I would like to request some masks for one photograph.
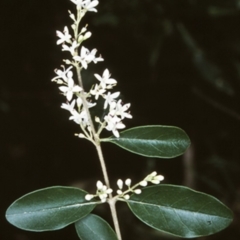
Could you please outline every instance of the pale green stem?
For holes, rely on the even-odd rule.
[[[110,188],[110,184],[106,166],[101,147],[99,137],[99,133],[96,132],[91,116],[88,106],[86,98],[81,92],[80,95],[82,99],[83,107],[85,110],[87,114],[89,122],[93,136],[93,141],[97,151],[102,171],[105,183],[108,188]],[[111,193],[110,196],[109,203],[115,230],[118,238],[118,240],[122,240],[121,235],[116,209],[116,199],[113,198]],[[82,18],[81,11],[78,11],[77,16],[77,20],[76,27],[74,33],[75,38],[77,41],[78,36],[78,32],[79,24]],[[75,64],[79,85],[83,88],[82,92],[84,93],[84,89],[81,74],[81,70],[79,66]],[[78,50],[76,48],[76,55]]]
[[[109,204],[112,216],[115,230],[118,238],[118,240],[122,240],[119,224],[117,216],[116,207],[116,198],[112,198],[112,195],[108,202]]]
[[[105,183],[108,188],[110,188],[110,184],[106,166],[102,151],[101,145],[100,143],[99,136],[96,132],[91,116],[87,103],[87,102],[83,94],[82,93],[82,98],[83,106],[87,114],[92,132],[95,145],[98,155],[102,171],[104,178]],[[113,198],[111,194],[110,193],[110,198],[109,203],[112,217],[114,225],[115,230],[118,238],[118,240],[122,240],[121,235],[119,224],[117,216],[116,207],[116,200],[114,199]],[[77,74],[79,83],[83,90],[84,93],[84,91],[80,70],[80,68],[78,67],[76,67]]]

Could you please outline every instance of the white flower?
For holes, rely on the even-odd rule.
[[[100,95],[102,96],[105,91],[105,89],[101,89],[99,85],[96,84],[94,88],[95,89],[91,89],[90,92],[93,96],[94,94],[96,101],[98,99]]]
[[[83,0],[71,0],[77,7],[77,9],[81,9],[81,8],[83,4]]]
[[[70,78],[72,74],[72,71],[69,70],[73,67],[71,66],[67,69],[65,71],[65,67],[63,65],[62,68],[63,66],[63,71],[58,69],[55,70],[55,73],[58,75],[51,80],[52,81],[54,81],[58,79],[63,79],[66,83],[68,80],[68,78]]]
[[[105,127],[108,131],[112,131],[112,133],[113,133],[115,137],[119,138],[119,134],[118,129],[122,129],[126,127],[125,126],[121,121],[121,119],[115,116],[108,115],[104,117],[105,122],[106,120],[107,126]]]
[[[75,110],[71,112],[72,116],[68,119],[75,121],[74,122],[78,124],[82,124],[84,127],[90,124],[89,123],[88,117],[86,111],[82,110],[84,111],[80,112],[80,113]]]
[[[78,11],[79,10],[82,8],[86,10],[87,11],[91,11],[96,12],[98,11],[94,8],[99,4],[99,1],[95,0],[91,1],[92,0],[71,0],[77,7]]]
[[[80,113],[75,110],[71,112],[72,116],[68,119],[71,120],[75,121],[74,122],[78,124],[82,123],[82,117]]]
[[[68,81],[68,86],[63,86],[59,87],[60,91],[62,91],[66,97],[68,101],[72,101],[71,100],[73,96],[73,93],[82,91],[82,88],[80,86],[76,85],[74,85],[74,82],[72,78],[69,78]]]
[[[103,58],[99,57],[95,57],[95,55],[97,51],[96,49],[93,49],[91,52],[86,48],[82,46],[80,53],[80,56],[74,56],[73,59],[81,63],[82,67],[85,69],[87,69],[88,64],[92,62],[96,63],[100,61],[103,61]]]
[[[107,200],[108,196],[108,195],[112,193],[112,189],[111,188],[107,188],[107,186],[106,185],[102,185],[104,184],[100,181],[97,181],[96,187],[97,185],[97,190],[96,194],[100,199],[103,203],[104,202]]]
[[[95,64],[100,61],[101,61],[105,60],[100,56],[101,57],[95,57],[95,55],[97,51],[97,49],[94,49],[88,54],[87,59],[87,60],[89,63],[93,61]]]
[[[77,100],[77,107],[80,109],[83,104],[82,98],[80,97],[78,97]],[[91,108],[95,106],[97,104],[95,103],[91,103],[93,102],[86,101],[89,109],[90,108]]]
[[[64,44],[62,47],[62,51],[69,51],[73,57],[75,49],[79,46],[79,45],[75,40],[70,47]]]
[[[118,96],[119,98],[120,92],[116,92],[111,94],[109,91],[106,96],[105,94],[104,97],[105,100],[104,105],[104,109],[106,109],[109,103],[109,106],[114,100],[114,98],[115,100]]]
[[[108,69],[105,69],[103,73],[102,78],[100,75],[96,74],[93,75],[100,81],[100,85],[105,89],[107,84],[112,85],[117,83],[118,82],[114,79],[110,78],[111,75],[110,74]]]
[[[125,112],[129,109],[130,106],[130,103],[123,105],[122,104],[122,100],[119,100],[116,105],[115,113],[118,117],[119,115],[121,119],[128,118],[132,118],[132,117],[129,113]]]
[[[68,101],[66,105],[64,102],[61,106],[61,108],[65,109],[71,112],[74,110],[75,105],[75,101],[74,99],[70,105]]]
[[[95,0],[91,1],[92,0],[85,0],[82,5],[84,9],[87,9],[85,10],[90,11],[96,12],[98,11],[94,8],[99,4],[99,1]]]
[[[68,26],[65,26],[63,32],[63,33],[59,31],[56,31],[57,36],[60,38],[57,42],[57,46],[58,45],[65,42],[71,43],[71,39],[72,37],[69,33],[69,31],[67,27]]]

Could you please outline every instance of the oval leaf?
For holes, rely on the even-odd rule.
[[[98,216],[93,214],[90,214],[75,223],[75,226],[77,233],[81,240],[118,240],[118,239],[115,233],[108,223],[105,220]]]
[[[55,230],[60,229],[76,221],[90,213],[97,204],[93,202],[86,202],[85,198],[86,192],[78,188],[57,186],[38,190],[27,194],[23,196],[17,200],[7,209],[6,216],[7,220],[12,224],[17,227],[25,230],[34,231],[42,231]]]
[[[172,234],[181,237],[190,238],[209,235],[217,232],[227,227],[231,222],[233,218],[232,212],[224,205],[220,201],[213,197],[190,189],[185,187],[169,185],[159,185],[145,188],[140,195],[135,194],[128,200],[128,204],[132,212],[141,220],[146,224],[158,230]]]
[[[180,155],[184,153],[190,144],[190,140],[186,133],[181,129],[176,127],[168,126],[162,126],[155,125],[151,126],[142,126],[129,129],[120,133],[120,138],[113,137],[105,139],[101,139],[101,141],[113,143],[133,153],[148,157],[165,158],[172,158]]]

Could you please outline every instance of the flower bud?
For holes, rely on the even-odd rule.
[[[144,180],[140,182],[139,185],[144,187],[147,186],[147,182],[148,181]]]
[[[95,196],[91,194],[87,194],[85,197],[86,200],[89,201]]]
[[[100,122],[100,118],[96,116],[95,117],[95,122],[99,123]]]
[[[125,195],[124,198],[125,199],[127,200],[131,197],[129,195]]]
[[[123,188],[123,182],[120,178],[117,182],[117,184],[120,190],[121,189]]]
[[[131,184],[131,179],[126,179],[125,183],[129,188]]]
[[[92,33],[90,32],[88,32],[84,35],[83,40],[85,40],[91,37]]]
[[[141,192],[141,189],[138,189],[134,190],[134,193],[139,194],[141,194],[142,190]]]
[[[84,39],[83,35],[80,35],[78,38],[78,43],[81,43]]]

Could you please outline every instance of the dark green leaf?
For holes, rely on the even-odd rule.
[[[7,220],[12,224],[17,227],[25,230],[34,231],[42,231],[55,230],[60,229],[80,219],[90,213],[97,204],[93,202],[87,202],[85,199],[86,192],[78,188],[57,186],[38,190],[27,194],[23,196],[17,200],[7,209],[6,216]]]
[[[158,185],[145,188],[140,195],[135,194],[128,200],[128,204],[132,212],[141,220],[146,224],[158,230],[172,234],[181,237],[190,238],[209,235],[220,231],[228,226],[231,222],[233,218],[232,212],[227,207],[214,197],[195,191],[185,187],[169,185]]]
[[[186,133],[181,129],[176,127],[168,126],[162,126],[154,125],[152,126],[143,126],[132,128],[122,132],[121,133],[119,138],[113,137],[107,139],[103,139],[100,141],[110,142],[115,144],[133,153],[148,157],[165,158],[172,158],[180,155],[184,153],[190,144],[190,140]]]
[[[116,234],[106,221],[98,216],[93,214],[89,214],[89,215],[81,219],[75,223],[75,226],[77,233],[81,240],[118,240]]]

